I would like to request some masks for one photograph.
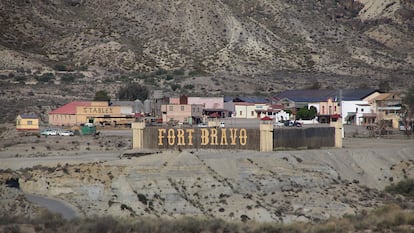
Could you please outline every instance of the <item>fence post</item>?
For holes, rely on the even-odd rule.
[[[142,149],[143,147],[143,141],[145,125],[145,122],[133,122],[131,126],[131,127],[133,131],[133,146],[132,144],[133,149]]]
[[[333,122],[330,123],[331,126],[335,128],[335,147],[338,148],[342,148],[343,146],[343,126],[341,118],[340,117],[337,121]]]
[[[273,151],[273,126],[272,121],[267,122],[265,121],[261,121],[260,124],[260,151],[263,152],[269,152]]]

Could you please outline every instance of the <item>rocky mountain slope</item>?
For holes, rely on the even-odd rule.
[[[331,85],[356,86],[364,83],[375,87],[381,80],[389,80],[395,87],[401,87],[408,83],[413,74],[414,50],[414,2],[407,0],[335,0],[306,1],[288,0],[233,1],[229,0],[210,1],[192,0],[188,1],[170,0],[165,1],[97,0],[27,0],[23,1],[0,1],[0,69],[46,69],[60,63],[75,69],[85,69],[101,71],[134,72],[149,72],[161,69],[170,70],[182,68],[199,74],[220,77],[234,77],[238,80],[255,80],[265,86],[269,83],[291,80],[306,84],[309,80]]]

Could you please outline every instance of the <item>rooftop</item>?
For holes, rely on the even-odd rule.
[[[29,113],[31,114],[22,114],[19,116],[23,119],[38,119],[38,116],[35,114]]]
[[[91,106],[91,102],[89,101],[74,101],[56,109],[48,113],[51,114],[76,114],[76,107],[80,106],[87,107]]]
[[[326,101],[330,98],[345,101],[361,100],[365,97],[377,91],[374,89],[355,89],[333,90],[326,89],[320,90],[311,90],[288,90],[281,93],[275,96],[275,100],[276,99],[280,100],[286,98],[291,100],[295,102],[322,102]]]

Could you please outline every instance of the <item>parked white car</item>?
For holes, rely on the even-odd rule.
[[[74,136],[74,132],[70,130],[63,130],[65,131],[60,131],[59,134],[61,136]]]
[[[201,128],[209,127],[208,126],[208,124],[206,123],[199,123],[197,126]]]
[[[274,126],[277,127],[282,127],[286,124],[285,123],[280,121],[276,121],[275,123],[274,121]]]
[[[58,135],[58,131],[54,129],[45,129],[41,131],[40,134],[41,135],[50,136],[54,136]]]

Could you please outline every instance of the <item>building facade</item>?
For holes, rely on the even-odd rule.
[[[162,118],[163,122],[163,123],[174,122],[179,122],[189,124],[193,124],[199,122],[202,117],[203,113],[204,105],[190,104],[169,104],[165,105],[161,105]]]
[[[33,114],[20,114],[22,115],[18,115],[16,119],[16,129],[19,130],[39,130],[39,118],[37,115]]]
[[[402,100],[401,93],[396,92],[394,93],[382,93],[374,97],[376,98],[367,99],[376,114],[376,121],[379,122],[383,121],[389,126],[395,129],[399,128],[400,124],[400,118],[402,111]]]
[[[103,101],[80,101],[76,102],[72,102],[54,110],[49,113],[49,125],[66,126],[80,125],[82,124],[91,123],[97,125],[99,124],[104,125],[108,125],[129,124],[135,120],[135,116],[133,112],[133,101],[131,104],[117,105],[113,105],[107,102]]]

